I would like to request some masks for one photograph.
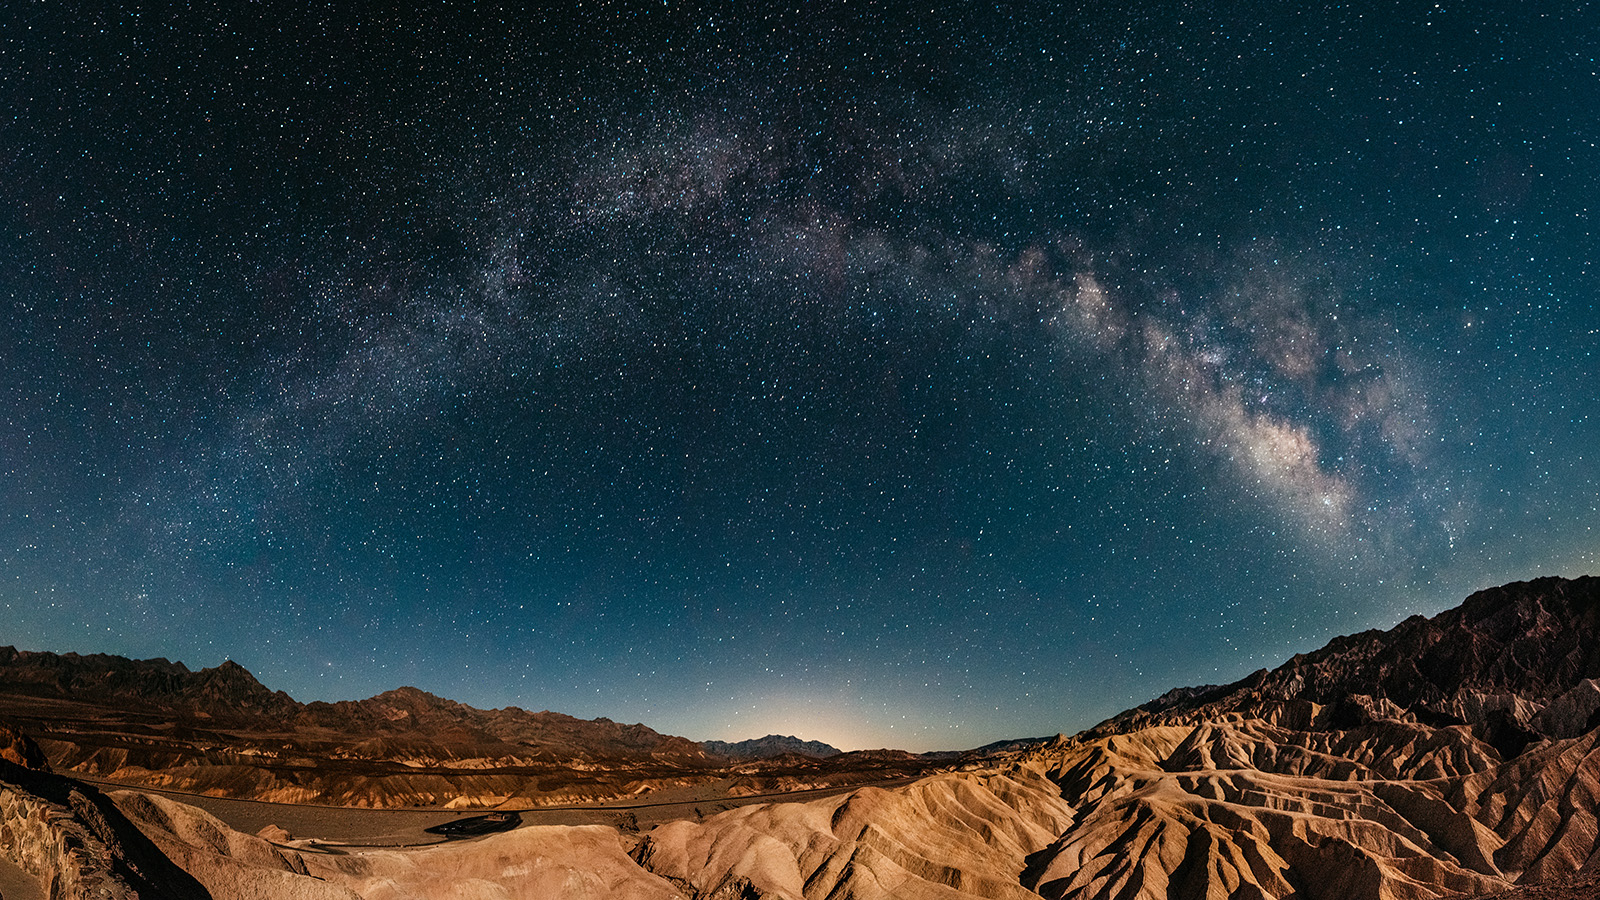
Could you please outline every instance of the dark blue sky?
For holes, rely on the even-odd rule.
[[[0,303],[0,644],[181,659],[195,668],[233,658],[301,700],[361,697],[407,683],[470,703],[606,716],[700,739],[792,733],[849,747],[955,748],[1082,727],[1176,685],[1230,680],[1345,633],[1444,608],[1492,582],[1596,570],[1596,237],[1600,182],[1600,15],[1583,3],[1544,16],[1515,4],[1012,6],[830,4],[752,13],[747,5],[580,4],[557,15],[462,4],[371,16],[331,4],[102,8],[34,2],[0,12]]]

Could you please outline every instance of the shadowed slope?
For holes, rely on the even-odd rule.
[[[1389,631],[1373,631],[1337,638],[1319,651],[1297,655],[1275,670],[1263,670],[1229,686],[1177,691],[1097,725],[1089,734],[1126,732],[1151,725],[1198,721],[1232,712],[1266,718],[1292,713],[1278,706],[1309,703],[1319,706],[1315,720],[1302,720],[1305,727],[1345,727],[1405,715],[1429,725],[1468,724],[1505,756],[1513,756],[1532,739],[1574,737],[1600,724],[1591,720],[1600,710],[1600,577],[1544,578],[1475,592],[1461,605],[1429,619],[1414,615]]]

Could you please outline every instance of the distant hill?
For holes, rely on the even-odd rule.
[[[764,737],[736,742],[708,741],[701,742],[707,753],[737,759],[761,759],[777,757],[787,754],[795,754],[819,758],[841,755],[841,750],[823,742],[803,740],[797,737],[770,734]]]
[[[1002,739],[967,751],[949,752],[938,754],[923,754],[928,755],[951,756],[974,760],[984,759],[1031,750],[1061,741],[1064,735],[1054,735],[1047,737],[1021,738],[1015,739]]]

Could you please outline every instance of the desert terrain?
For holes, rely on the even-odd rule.
[[[122,897],[302,898],[511,897],[840,900],[1283,898],[1564,898],[1593,896],[1600,861],[1600,579],[1541,579],[1480,592],[1443,614],[1346,637],[1229,685],[1179,689],[1080,733],[949,759],[889,753],[731,761],[689,742],[610,723],[580,726],[617,742],[565,758],[532,740],[534,714],[478,711],[400,691],[350,719],[377,735],[361,754],[343,751],[352,736],[233,672],[202,671],[210,696],[173,668],[161,695],[125,661],[82,659],[27,657],[26,678],[8,676],[0,816],[3,896]],[[518,812],[517,828],[460,840],[442,840],[426,828],[491,807]],[[137,692],[166,704],[110,715],[108,698]],[[268,735],[250,713],[252,703],[296,724]]]
[[[783,752],[787,745],[769,742],[751,750],[711,751],[691,740],[657,733],[648,727],[516,709],[480,710],[412,688],[399,688],[363,701],[301,704],[262,685],[245,669],[231,662],[197,672],[164,660],[29,653],[0,647],[0,718],[13,723],[37,742],[57,770],[123,785],[170,789],[193,794],[334,807],[504,809],[746,796],[837,787],[919,775],[947,761],[890,750],[813,756]]]

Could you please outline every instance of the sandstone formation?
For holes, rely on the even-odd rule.
[[[950,868],[933,881],[955,892],[928,896],[1006,896],[1017,885],[1050,898],[1416,898],[1483,895],[1522,885],[1565,882],[1600,867],[1600,732],[1592,721],[1594,680],[1600,677],[1600,578],[1571,581],[1548,579],[1482,592],[1434,619],[1412,618],[1389,632],[1355,635],[1230,686],[1180,691],[1077,736],[1025,751],[995,774],[1048,779],[1070,811],[1070,821],[1042,847],[1030,850],[1015,883],[997,882],[942,837],[927,838]],[[665,825],[646,837],[639,857],[704,893],[743,883],[758,896],[895,896],[932,890],[905,879],[899,859],[858,854],[850,887],[838,894],[818,838],[788,841],[801,881],[778,863],[766,829],[738,829],[735,822],[779,817],[775,812],[741,810],[698,824]],[[929,836],[956,830],[976,845],[1009,819],[991,813],[975,821],[931,810],[922,823]],[[963,773],[923,782],[899,793],[909,799],[946,777],[975,781],[994,776]],[[869,888],[880,874],[895,888]],[[707,841],[706,828],[726,832]],[[1016,859],[1015,851],[984,858]]]
[[[682,821],[659,826],[644,837],[633,855],[643,866],[680,884],[694,897],[745,896],[792,900],[851,897],[860,900],[944,900],[959,897],[1020,898],[1031,895],[1017,880],[1029,856],[1072,821],[1073,813],[1052,784],[1029,768],[1017,768],[1005,773],[938,775],[897,790],[866,788],[849,795],[806,803],[769,804],[733,810],[700,822]]]

